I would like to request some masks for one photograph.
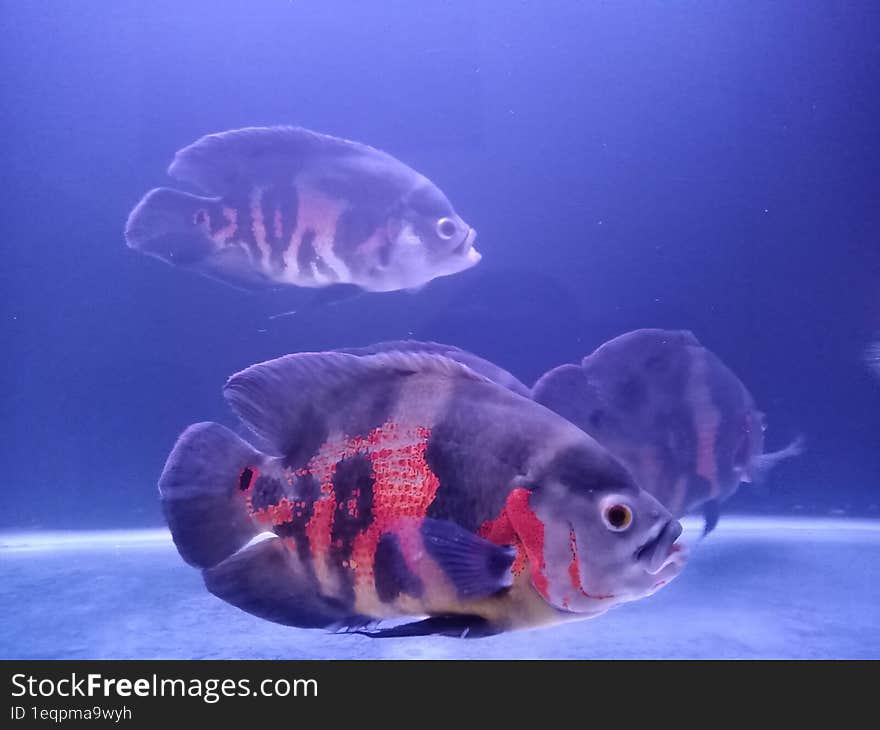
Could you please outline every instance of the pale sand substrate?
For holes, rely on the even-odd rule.
[[[710,538],[696,545],[686,570],[677,580],[648,599],[618,608],[597,619],[476,640],[441,638],[375,639],[278,626],[247,615],[206,593],[198,572],[182,563],[164,530],[69,533],[0,533],[0,658],[287,658],[291,659],[356,658],[880,658],[880,521],[737,518],[727,516]],[[687,537],[692,543],[699,533],[699,522],[690,522]]]

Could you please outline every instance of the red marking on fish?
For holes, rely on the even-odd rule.
[[[513,527],[505,509],[502,510],[498,517],[483,523],[477,532],[480,536],[498,545],[510,545],[516,547],[516,555],[511,568],[512,574],[516,577],[523,573],[526,567],[527,556],[522,544]]]
[[[312,556],[323,557],[328,553],[331,546],[331,536],[336,506],[335,497],[331,489],[331,493],[315,502],[313,515],[306,526],[306,533]]]
[[[252,511],[252,515],[254,519],[261,523],[274,526],[279,526],[292,521],[294,516],[294,503],[285,497],[280,499],[278,503],[269,505],[256,511]]]
[[[370,458],[373,479],[372,520],[353,540],[351,558],[342,566],[355,572],[354,585],[373,586],[375,552],[382,534],[391,531],[399,531],[405,560],[414,560],[421,547],[417,529],[434,499],[440,483],[426,461],[427,441],[432,431],[422,426],[408,427],[392,422],[387,422],[364,435],[326,441],[305,467],[284,472],[285,480],[295,489],[294,479],[312,475],[319,484],[320,497],[314,502],[313,514],[305,528],[311,554],[320,562],[319,573],[329,577],[327,560],[333,544],[332,533],[336,512],[359,518],[359,490],[354,490],[347,501],[339,503],[333,487],[333,480],[337,466],[342,460],[360,454]],[[307,503],[294,499],[292,493],[273,504],[252,513],[257,520],[277,526],[303,515]],[[406,519],[409,525],[405,530],[399,523]]]
[[[590,594],[583,588],[580,573],[579,556],[578,552],[575,532],[572,528],[570,531],[570,543],[572,554],[572,559],[568,570],[571,581],[572,587],[577,590],[585,597],[598,600],[614,599],[616,596],[612,594]],[[568,608],[568,599],[563,599],[563,608]]]
[[[549,582],[545,574],[544,543],[544,525],[531,509],[529,505],[530,490],[518,488],[510,491],[501,514],[494,520],[486,522],[481,526],[479,534],[497,544],[514,544],[517,548],[517,554],[512,569],[516,576],[524,569],[526,557],[531,569],[531,580],[535,588],[545,599],[549,600]]]
[[[364,440],[363,446],[372,463],[374,483],[373,488],[372,523],[355,537],[352,554],[356,585],[373,585],[376,548],[382,535],[394,529],[396,523],[403,519],[410,521],[410,529],[421,523],[440,486],[439,478],[431,471],[425,457],[430,430],[420,426],[413,428],[401,428],[391,421],[370,432]],[[402,554],[409,563],[418,547],[415,540],[408,539],[401,542]]]
[[[237,217],[238,213],[235,208],[223,207],[220,212],[224,218],[225,224],[211,235],[212,240],[219,246],[225,246],[235,239],[237,232]]]
[[[582,590],[580,575],[579,558],[577,550],[576,538],[573,528],[570,531],[570,543],[572,554],[572,559],[569,568],[569,574],[571,581],[572,587],[578,590]]]

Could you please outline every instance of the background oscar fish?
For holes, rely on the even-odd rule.
[[[753,398],[741,381],[688,331],[642,329],[617,336],[583,359],[581,365],[567,364],[551,370],[539,379],[532,390],[534,399],[558,413],[594,437],[627,465],[640,485],[658,498],[677,518],[700,506],[705,514],[705,533],[710,532],[718,522],[720,504],[732,495],[740,483],[754,480],[781,460],[801,453],[802,446],[800,438],[778,452],[764,453],[764,415],[756,408]]]
[[[182,434],[169,457],[159,483],[162,505],[178,550],[187,562],[202,570],[207,588],[220,598],[263,618],[293,626],[361,629],[372,620],[412,616],[429,618],[370,633],[379,636],[441,634],[474,636],[598,615],[614,606],[649,595],[679,574],[685,558],[676,542],[682,528],[658,501],[635,484],[626,469],[591,437],[551,411],[437,350],[446,346],[388,343],[357,351],[294,354],[250,367],[230,378],[223,393],[234,412],[277,456],[259,451],[217,423],[194,424]]]
[[[130,214],[124,234],[129,247],[176,265],[248,290],[279,286],[318,287],[347,284],[372,292],[418,288],[434,278],[454,274],[474,266],[482,257],[473,247],[476,232],[457,214],[443,192],[425,177],[393,157],[366,145],[294,127],[251,128],[207,135],[177,153],[168,171],[171,176],[208,194],[207,198],[168,188],[151,189]]]

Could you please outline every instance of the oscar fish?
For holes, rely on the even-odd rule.
[[[173,448],[159,482],[160,500],[177,549],[186,562],[201,570],[208,591],[239,608],[268,620],[299,627],[358,630],[373,636],[451,635],[473,637],[599,615],[612,607],[647,596],[676,577],[686,561],[677,541],[682,527],[658,501],[637,486],[625,468],[590,436],[539,404],[496,383],[462,363],[411,343],[409,351],[298,353],[254,365],[230,377],[222,392],[234,413],[276,456],[258,450],[220,424],[203,422],[187,428]],[[371,621],[407,618],[403,625],[369,630]]]
[[[206,197],[168,188],[157,188],[147,193],[130,214],[124,234],[129,247],[172,264],[238,287],[253,290],[288,285],[310,288],[349,284],[371,293],[416,288],[435,278],[461,272],[479,263],[481,256],[473,246],[476,233],[455,211],[444,193],[424,176],[388,154],[367,145],[295,127],[251,128],[208,135],[177,152],[167,174],[206,193]]]
[[[701,507],[705,517],[704,535],[714,529],[720,516],[720,504],[734,493],[741,482],[751,482],[781,460],[802,453],[800,438],[778,452],[764,453],[765,416],[757,408],[751,394],[731,370],[688,331],[645,329],[628,332],[603,344],[578,365],[566,364],[549,371],[538,380],[533,389],[533,398],[586,431],[628,466],[639,484],[662,502],[676,518]]]

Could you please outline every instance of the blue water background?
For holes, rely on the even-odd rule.
[[[0,248],[3,507],[0,528],[114,527],[161,524],[154,483],[177,433],[194,420],[231,420],[219,393],[226,376],[249,364],[281,354],[412,337],[452,342],[496,361],[529,383],[551,366],[578,359],[609,337],[642,326],[691,329],[741,377],[769,417],[768,446],[780,446],[797,433],[805,433],[809,452],[779,468],[763,488],[742,488],[729,507],[738,512],[880,516],[880,382],[863,364],[862,353],[880,325],[880,5],[872,2],[618,2],[461,0],[406,2],[280,2],[4,0],[0,3]],[[164,173],[174,151],[206,133],[244,126],[287,122],[364,141],[396,155],[437,182],[478,232],[483,263],[465,274],[434,282],[420,293],[373,295],[293,318],[267,320],[290,306],[292,295],[250,296],[127,251],[121,234],[127,213],[147,189],[170,182]]]

